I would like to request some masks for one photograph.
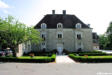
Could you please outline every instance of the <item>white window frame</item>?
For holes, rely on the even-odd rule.
[[[46,32],[42,32],[41,34],[41,38],[43,34],[44,35],[46,40]]]
[[[58,23],[57,26],[57,28],[63,28],[63,24],[62,23]]]
[[[78,35],[80,34],[81,36],[81,40],[83,37],[82,32],[75,32],[76,34],[76,39],[78,39],[77,36]]]
[[[47,27],[46,23],[42,23],[41,26],[42,29],[46,29]]]
[[[46,42],[43,42],[41,44],[41,49],[47,48],[46,47]],[[44,43],[44,45],[42,44]]]
[[[77,23],[76,26],[77,29],[83,28],[82,27],[81,23]]]
[[[57,37],[58,39],[62,39],[63,37],[63,32],[57,32]],[[58,34],[61,34],[62,36],[62,38],[58,38]]]

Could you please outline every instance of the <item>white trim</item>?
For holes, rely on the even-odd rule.
[[[59,54],[62,54],[63,50],[63,44],[57,44],[57,50]]]
[[[41,49],[47,48],[46,47],[46,42],[42,42],[41,45]]]
[[[81,23],[77,23],[76,26],[77,29],[80,29],[82,27]]]
[[[61,34],[63,39],[63,32],[57,32],[56,38],[58,38],[58,34]]]
[[[77,35],[80,34],[81,36],[81,40],[83,37],[83,33],[81,32],[77,32],[79,31],[75,32],[75,37],[77,40]]]
[[[46,23],[42,23],[41,25],[41,29],[46,29],[47,28],[47,24]]]
[[[58,23],[57,26],[57,28],[63,28],[63,24],[62,23]]]

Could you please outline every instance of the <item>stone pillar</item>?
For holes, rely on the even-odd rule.
[[[18,49],[17,55],[15,56],[19,57],[23,55],[22,44],[19,44]]]

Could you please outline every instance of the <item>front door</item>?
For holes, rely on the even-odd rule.
[[[59,55],[61,55],[63,51],[63,45],[61,44],[57,44],[57,50]]]

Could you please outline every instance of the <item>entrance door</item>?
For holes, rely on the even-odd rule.
[[[61,55],[63,51],[63,45],[61,44],[57,44],[57,50],[59,55]]]

